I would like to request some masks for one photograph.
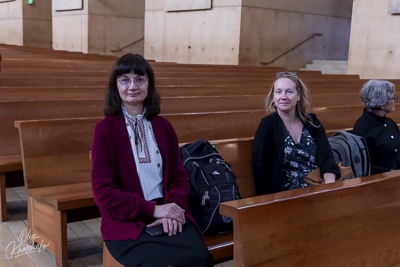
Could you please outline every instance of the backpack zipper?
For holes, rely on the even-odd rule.
[[[183,163],[184,166],[187,162],[187,161],[191,160],[195,161],[193,160],[197,160],[213,156],[217,156],[220,157],[220,154],[216,153],[211,153],[213,154],[208,154],[203,156],[197,157],[190,157],[186,159]]]
[[[208,195],[209,192],[207,191],[205,191],[203,197],[202,196],[201,206],[205,206],[206,205],[206,201],[210,199],[210,197]]]

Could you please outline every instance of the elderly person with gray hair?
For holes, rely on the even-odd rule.
[[[359,95],[365,106],[363,114],[356,122],[353,128],[353,134],[364,137],[367,143],[371,159],[372,170],[372,174],[386,172],[395,169],[400,169],[400,132],[396,123],[385,115],[394,111],[398,97],[395,93],[395,85],[390,82],[382,80],[371,80],[365,83]]]

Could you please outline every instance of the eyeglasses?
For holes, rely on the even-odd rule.
[[[275,79],[279,78],[288,77],[296,77],[298,80],[298,73],[296,72],[277,72],[275,76]]]
[[[126,77],[121,77],[117,79],[117,81],[120,85],[124,87],[129,87],[133,82],[136,86],[140,86],[144,84],[147,80],[144,76],[140,76],[136,77],[133,79],[130,78],[125,76]]]
[[[398,99],[398,97],[396,94],[394,97],[389,99],[390,100],[395,100],[393,101],[397,103]]]

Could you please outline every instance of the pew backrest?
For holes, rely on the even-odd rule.
[[[49,119],[62,118],[97,117],[102,116],[102,111],[104,107],[104,100],[63,100],[61,101],[22,101],[0,102],[0,121],[2,122],[2,126],[0,129],[0,155],[13,155],[21,153],[19,142],[18,131],[14,126],[14,122],[20,120],[30,120]]]
[[[14,124],[18,128],[21,145],[25,187],[29,189],[59,185],[87,182],[91,182],[91,162],[89,158],[89,153],[92,140],[94,126],[102,117],[96,118],[57,119],[47,120],[18,121]]]
[[[236,177],[236,182],[238,186],[241,197],[244,198],[248,197],[255,196],[255,188],[253,174],[253,137],[248,138],[238,138],[219,140],[211,140],[210,143],[215,146],[218,151],[225,161],[232,165],[232,170]]]

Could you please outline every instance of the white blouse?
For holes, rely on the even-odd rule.
[[[133,153],[136,167],[144,196],[146,200],[151,200],[162,197],[162,158],[156,142],[151,122],[144,118],[143,119],[144,109],[143,114],[135,116],[131,116],[127,111],[125,107],[122,107]]]

